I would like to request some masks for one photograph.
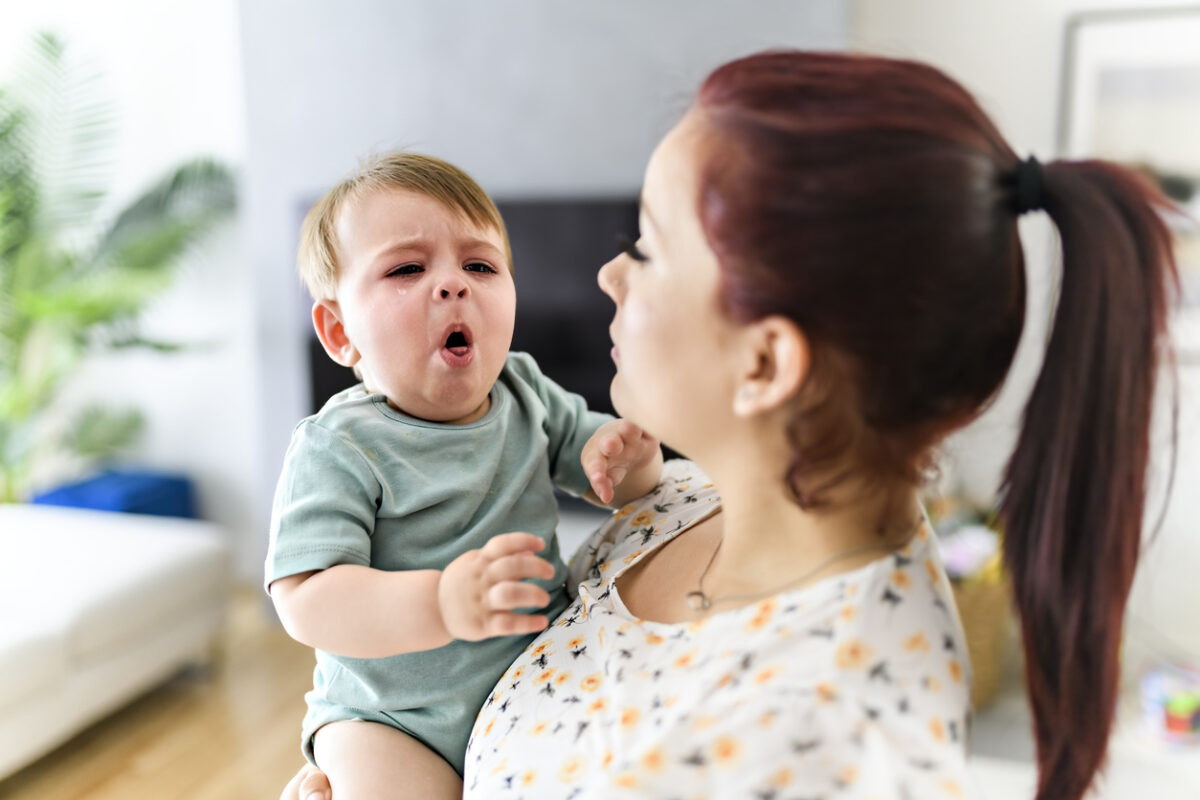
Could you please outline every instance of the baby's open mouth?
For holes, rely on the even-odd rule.
[[[465,355],[471,349],[471,343],[467,334],[461,330],[455,330],[448,335],[443,346],[452,353],[459,356]]]

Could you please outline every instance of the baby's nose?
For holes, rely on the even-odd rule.
[[[468,293],[468,287],[465,281],[460,278],[455,277],[445,279],[438,284],[435,289],[436,296],[442,299],[450,299],[455,298],[462,299],[466,297]]]

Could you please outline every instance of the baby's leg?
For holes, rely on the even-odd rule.
[[[328,775],[335,800],[361,800],[421,798],[441,798],[458,800],[462,795],[462,779],[441,756],[407,734],[382,724],[363,721],[342,721],[328,724],[320,728],[314,738],[314,750],[318,767]]]

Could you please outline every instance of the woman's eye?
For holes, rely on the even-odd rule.
[[[387,273],[387,277],[416,274],[424,270],[420,264],[407,264],[396,267]]]
[[[631,259],[638,262],[645,262],[649,260],[648,256],[640,249],[637,243],[623,234],[618,234],[617,238],[621,251]]]
[[[496,270],[489,264],[482,262],[472,262],[464,266],[464,269],[470,271],[475,271],[485,273],[496,273]]]

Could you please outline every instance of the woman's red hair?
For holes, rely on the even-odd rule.
[[[1026,276],[1016,221],[1016,155],[967,91],[933,67],[912,62],[845,54],[767,52],[725,64],[706,79],[695,102],[706,126],[698,206],[701,222],[722,267],[722,302],[736,320],[785,315],[808,336],[815,357],[791,431],[794,456],[786,480],[802,506],[820,507],[849,455],[854,475],[887,484],[919,482],[939,440],[974,417],[994,398],[1011,365],[1024,323]],[[1168,288],[1175,275],[1169,234],[1158,212],[1169,203],[1140,177],[1111,163],[1053,162],[1042,170],[1042,205],[1060,231],[1063,264],[1060,297],[1045,360],[1027,407],[1003,485],[1004,546],[1022,626],[1039,761],[1038,800],[1074,800],[1083,796],[1104,758],[1116,698],[1121,622],[1140,544],[1152,395],[1164,338]]]

